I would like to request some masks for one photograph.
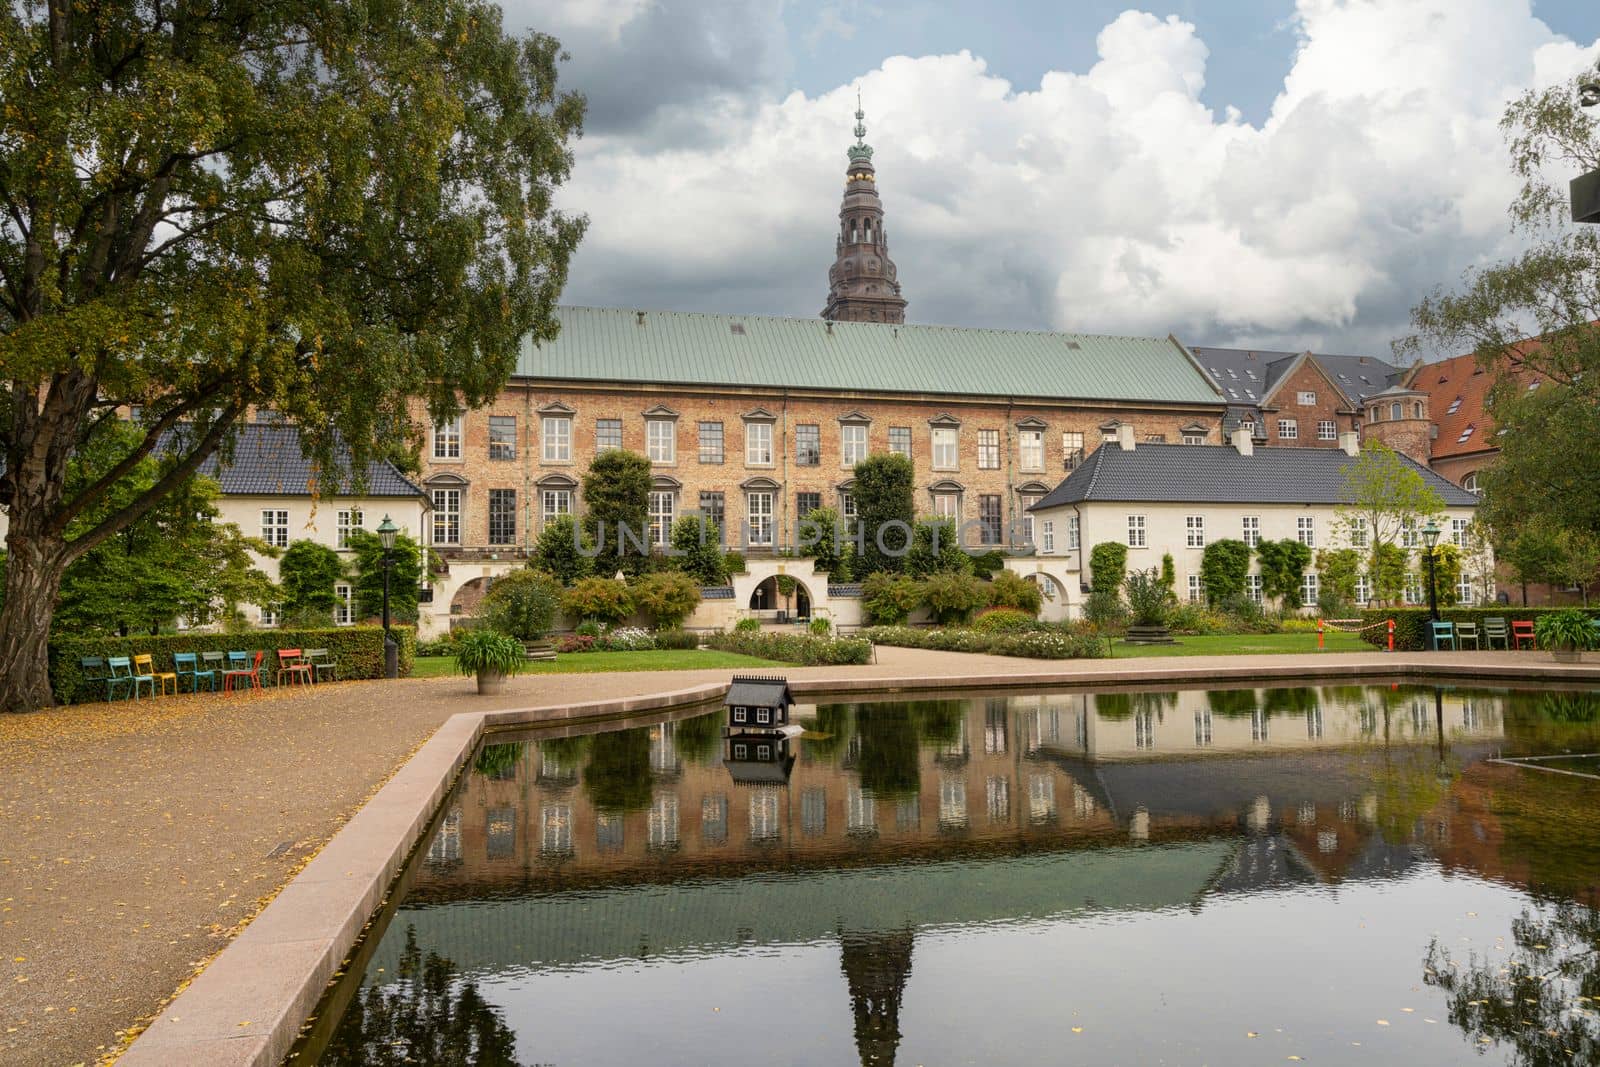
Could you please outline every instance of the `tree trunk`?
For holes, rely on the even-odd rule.
[[[0,610],[0,712],[28,712],[52,706],[54,702],[48,674],[48,641],[51,617],[66,565],[66,545],[62,539],[46,536],[28,537],[13,529],[8,536],[4,603]]]

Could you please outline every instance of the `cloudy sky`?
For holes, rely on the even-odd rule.
[[[1514,190],[1496,123],[1507,100],[1524,88],[1569,79],[1600,55],[1600,7],[1591,0],[1183,0],[1139,7],[1096,0],[914,0],[503,0],[509,27],[555,33],[571,54],[563,79],[587,95],[590,110],[564,206],[592,218],[564,299],[573,304],[811,316],[822,308],[857,89],[862,93],[894,257],[914,322],[1116,333],[1176,334],[1187,343],[1382,353],[1405,329],[1409,307],[1423,294],[1515,249],[1504,212]]]

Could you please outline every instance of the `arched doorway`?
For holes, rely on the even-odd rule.
[[[804,620],[810,618],[812,601],[809,591],[801,581],[785,575],[773,575],[760,582],[751,594],[749,609],[755,612],[770,612],[779,621],[786,621],[791,618]],[[793,583],[793,589],[786,597],[780,588],[780,578]]]
[[[450,615],[452,623],[461,618],[471,616],[475,613],[493,581],[492,577],[485,576],[472,579],[462,584],[452,597],[450,604]]]
[[[1069,618],[1069,608],[1066,591],[1062,583],[1047,573],[1039,571],[1023,575],[1025,579],[1039,586],[1043,599],[1040,617],[1046,621],[1060,621]]]

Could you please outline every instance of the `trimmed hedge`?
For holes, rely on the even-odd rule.
[[[1369,609],[1361,612],[1362,625],[1380,624],[1392,617],[1395,621],[1395,650],[1400,651],[1422,651],[1431,647],[1427,632],[1430,615],[1427,608],[1406,607],[1385,609]],[[1508,629],[1512,621],[1533,621],[1543,614],[1567,608],[1532,608],[1504,605],[1484,608],[1441,608],[1439,613],[1442,620],[1478,623],[1481,645],[1484,619],[1496,617],[1506,620]],[[1362,637],[1377,648],[1387,648],[1387,629],[1380,625],[1362,633]],[[1589,610],[1590,617],[1600,617],[1600,610]]]
[[[767,659],[809,666],[822,665],[859,665],[869,663],[871,656],[871,643],[858,637],[837,637],[775,632],[717,632],[708,636],[704,643],[707,648]]]
[[[1023,633],[983,633],[972,629],[936,628],[931,629],[897,626],[865,628],[859,633],[875,644],[1042,659],[1103,658],[1108,654],[1105,643],[1099,637],[1046,626]]]
[[[278,648],[327,648],[336,665],[339,680],[380,678],[383,674],[383,629],[377,625],[296,630],[265,630],[236,633],[194,633],[126,637],[64,637],[53,640],[50,647],[50,674],[56,698],[63,703],[81,703],[105,700],[105,684],[90,682],[80,668],[79,659],[91,656],[107,657],[152,654],[156,670],[172,670],[174,653],[221,651],[266,651],[261,670],[264,685],[274,684]],[[410,674],[416,646],[414,629],[399,626],[392,628],[399,645],[399,672],[402,677]]]

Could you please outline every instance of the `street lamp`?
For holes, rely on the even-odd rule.
[[[1427,557],[1429,609],[1432,621],[1439,621],[1436,593],[1434,549],[1438,542],[1441,532],[1440,528],[1431,518],[1421,532]]]
[[[398,676],[398,646],[392,637],[390,610],[390,586],[393,564],[392,553],[399,529],[386,514],[376,531],[383,549],[382,564],[383,579],[382,622],[384,633],[384,669],[386,678],[393,679]]]

